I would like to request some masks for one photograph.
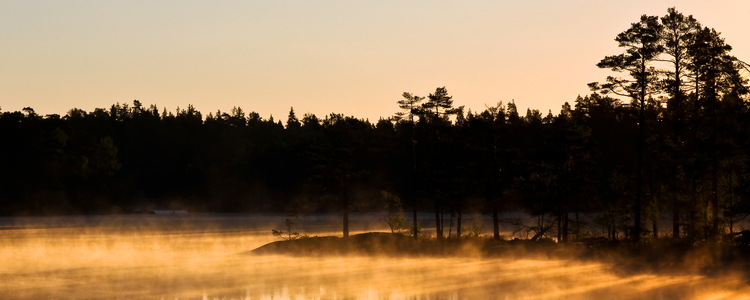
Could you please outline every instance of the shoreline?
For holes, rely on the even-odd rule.
[[[740,274],[750,282],[750,246],[741,245],[713,244],[689,245],[682,242],[666,239],[638,245],[634,245],[624,242],[615,242],[598,239],[560,244],[547,240],[534,241],[526,240],[500,241],[484,238],[445,239],[441,240],[424,238],[415,241],[412,237],[396,233],[371,232],[354,235],[346,238],[332,236],[310,237],[272,242],[242,254],[263,255],[287,255],[305,257],[348,255],[405,257],[437,257],[442,256],[488,258],[533,259],[558,259],[611,264],[614,272],[624,276],[636,274],[652,273],[667,274],[696,274],[712,277]]]

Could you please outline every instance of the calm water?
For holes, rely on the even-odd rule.
[[[711,278],[690,274],[668,276],[653,274],[618,276],[607,264],[557,260],[534,260],[484,259],[477,257],[424,258],[348,257],[303,258],[284,256],[256,256],[246,252],[277,239],[270,234],[272,228],[282,229],[285,217],[281,215],[240,215],[186,214],[182,215],[141,215],[35,218],[0,218],[0,299],[463,299],[750,299],[750,285],[742,279],[730,277]],[[312,235],[338,234],[341,224],[337,215],[303,218],[296,230]],[[353,231],[386,231],[382,216],[353,217]]]

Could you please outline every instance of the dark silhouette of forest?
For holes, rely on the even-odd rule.
[[[236,108],[204,114],[190,105],[172,112],[135,101],[89,112],[74,108],[65,115],[37,115],[32,108],[0,114],[0,215],[127,213],[141,209],[176,208],[209,212],[286,212],[298,214],[317,212],[343,212],[344,236],[348,235],[348,213],[382,210],[381,190],[400,197],[407,212],[434,211],[437,238],[443,238],[451,220],[456,219],[456,236],[461,236],[463,214],[480,212],[493,216],[494,238],[499,238],[500,214],[505,211],[524,211],[540,220],[533,230],[538,236],[555,234],[561,242],[589,237],[588,228],[595,226],[607,229],[609,239],[637,239],[667,235],[692,240],[713,240],[738,230],[736,224],[750,214],[750,110],[747,75],[749,65],[730,55],[731,48],[717,32],[671,8],[664,17],[644,16],[615,38],[624,52],[603,58],[596,66],[613,71],[602,83],[589,83],[593,93],[564,104],[558,114],[531,109],[521,113],[514,102],[496,104],[475,112],[456,105],[445,87],[439,87],[424,97],[406,92],[392,100],[398,113],[375,122],[335,113],[321,117],[311,114],[297,115],[292,108],[285,122]],[[662,215],[672,216],[672,232],[659,232],[657,223]],[[585,222],[582,215],[596,216]]]

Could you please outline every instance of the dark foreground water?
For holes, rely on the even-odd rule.
[[[621,275],[612,271],[611,264],[557,260],[481,258],[477,257],[416,258],[370,257],[324,257],[256,256],[246,252],[277,239],[271,235],[271,228],[282,229],[285,217],[281,215],[240,215],[186,214],[182,215],[139,215],[36,218],[0,218],[0,299],[335,299],[750,299],[750,285],[739,277],[709,278],[695,274],[662,275],[656,274]],[[297,227],[298,231],[314,235],[338,234],[341,223],[336,215],[304,218]],[[386,227],[380,216],[354,217],[353,231],[385,231]]]

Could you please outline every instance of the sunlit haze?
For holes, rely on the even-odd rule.
[[[73,107],[86,110],[139,100],[172,111],[190,104],[203,113],[229,110],[236,106],[284,121],[291,106],[300,115],[307,112],[322,116],[332,112],[375,120],[392,115],[399,109],[395,103],[405,91],[424,96],[445,85],[457,105],[480,111],[488,104],[514,99],[523,113],[527,107],[557,113],[564,102],[589,93],[586,83],[601,80],[610,73],[594,66],[601,58],[621,52],[613,38],[643,14],[663,16],[672,5],[685,15],[694,15],[703,25],[717,29],[733,48],[732,54],[745,61],[750,60],[750,4],[744,1],[486,1],[28,1],[4,1],[0,8],[0,109],[11,112],[30,106],[40,114],[64,114]]]
[[[750,292],[742,278],[727,276],[710,277],[687,273],[665,274],[616,274],[609,263],[530,258],[516,259],[466,256],[446,257],[327,256],[319,257],[301,257],[277,255],[258,256],[247,251],[275,239],[269,233],[272,226],[279,226],[283,216],[188,214],[182,215],[141,215],[97,217],[0,218],[0,258],[4,262],[0,272],[0,298],[7,299],[346,299],[675,299],[745,299]],[[307,226],[316,225],[326,233],[323,225],[336,227],[336,222],[307,220]],[[354,218],[355,228],[362,229],[362,220]],[[385,230],[382,223],[369,229]]]

